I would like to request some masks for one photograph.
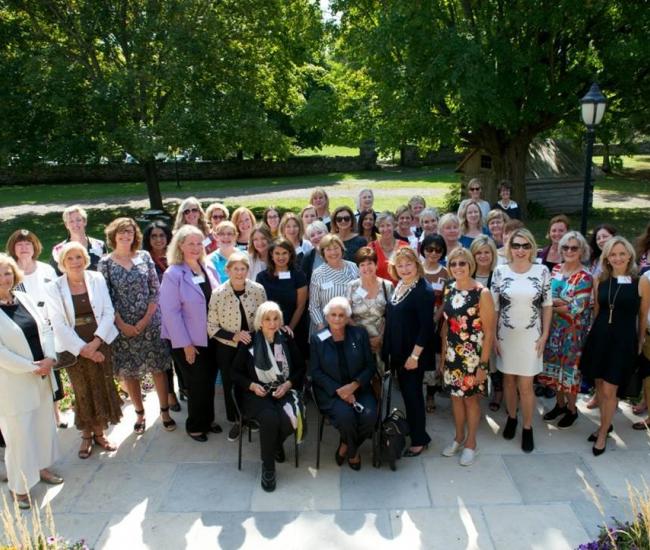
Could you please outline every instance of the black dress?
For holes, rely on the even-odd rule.
[[[598,289],[599,312],[586,340],[580,366],[584,378],[591,383],[598,378],[618,387],[618,397],[626,397],[625,388],[635,368],[638,349],[637,320],[641,300],[638,287],[639,279],[633,277],[630,283],[620,284],[616,278],[610,278],[601,282]],[[610,321],[610,302],[614,305]]]

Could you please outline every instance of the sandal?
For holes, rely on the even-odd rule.
[[[435,403],[434,398],[433,396],[427,396],[426,403],[426,412],[428,413],[432,413],[435,411],[436,407]]]
[[[495,401],[491,401],[488,406],[490,411],[495,412],[499,411],[500,407],[500,403],[499,403]]]
[[[642,421],[633,423],[632,426],[633,429],[639,431],[643,431],[650,430],[650,422],[649,424],[647,420],[646,421]]]
[[[143,421],[134,423],[134,432],[138,435],[143,435],[146,429],[146,419],[142,418],[142,420]],[[135,412],[139,417],[143,417],[144,417],[145,411],[144,409],[140,410],[135,410]]]
[[[162,418],[162,413],[168,413],[170,408],[168,405],[167,407],[163,408],[161,406],[160,410],[161,414],[161,419],[163,426],[163,427],[166,431],[170,432],[175,430],[177,426],[176,422],[171,418],[171,416],[169,420],[164,420],[164,418]]]
[[[105,450],[112,452],[117,450],[117,447],[109,442],[104,436],[103,434],[95,434],[93,437],[95,443]]]
[[[87,459],[91,456],[93,448],[93,437],[91,436],[86,437],[81,436],[82,442],[89,442],[84,447],[79,449],[78,454],[79,459]]]
[[[647,407],[645,403],[637,403],[639,404],[633,406],[632,409],[633,414],[638,415],[640,415],[647,411]]]

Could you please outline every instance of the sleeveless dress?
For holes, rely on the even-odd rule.
[[[477,287],[470,290],[457,290],[455,282],[448,285],[445,290],[443,313],[448,325],[447,334],[447,348],[443,373],[445,387],[449,389],[452,396],[461,397],[469,397],[486,392],[487,376],[485,383],[475,384],[475,377],[479,367],[484,335],[480,317],[479,303],[482,286]]]
[[[66,369],[75,395],[75,426],[80,430],[91,430],[98,426],[106,429],[109,424],[117,424],[122,416],[121,407],[122,402],[116,390],[111,363],[111,348],[104,343],[97,349],[105,356],[105,361],[99,364],[79,355],[76,364]],[[72,296],[76,323],[75,330],[79,337],[86,342],[92,341],[97,326],[87,293]]]
[[[625,397],[625,387],[633,373],[636,365],[638,340],[637,329],[637,320],[641,300],[638,289],[639,279],[633,277],[629,283],[619,283],[618,278],[610,278],[599,283],[598,294],[599,312],[585,343],[580,368],[585,379],[591,383],[598,378],[618,387],[618,397]],[[614,305],[611,315],[611,324],[609,303]]]

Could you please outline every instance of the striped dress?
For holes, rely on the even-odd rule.
[[[309,312],[311,321],[310,334],[312,334],[317,326],[325,323],[323,309],[332,298],[337,297],[346,297],[347,284],[351,281],[359,277],[358,267],[354,263],[343,260],[343,267],[339,269],[335,269],[324,263],[313,272],[309,290]]]

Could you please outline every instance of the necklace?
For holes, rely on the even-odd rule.
[[[417,285],[418,279],[415,279],[414,281],[408,284],[405,284],[400,280],[391,298],[391,305],[397,305],[403,301],[411,292],[415,287]]]
[[[608,288],[608,297],[609,315],[608,324],[612,324],[612,320],[615,304],[616,299],[622,285],[617,285],[617,288],[614,294],[614,297],[612,301],[611,295],[611,291],[612,283],[613,279],[610,278],[610,284]]]
[[[6,299],[0,299],[0,305],[14,305],[14,299],[12,294],[10,293],[8,298]]]

